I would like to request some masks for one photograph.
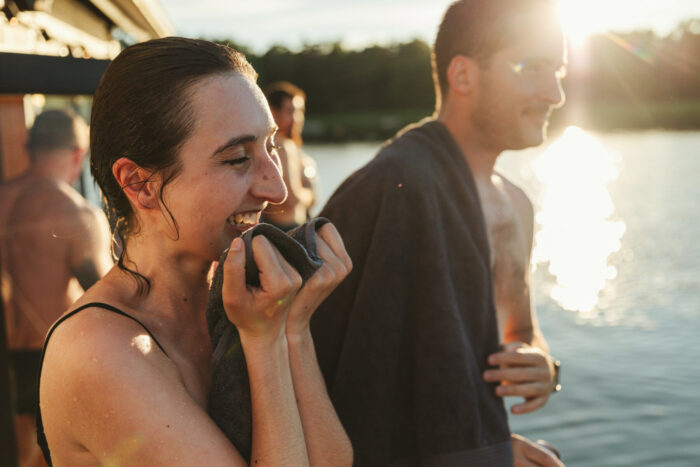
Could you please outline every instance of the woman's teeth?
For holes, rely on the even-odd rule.
[[[249,226],[253,225],[257,223],[259,219],[259,212],[252,212],[246,213],[234,214],[227,219],[228,222],[235,225],[244,226]]]

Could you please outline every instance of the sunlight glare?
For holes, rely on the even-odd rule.
[[[615,207],[605,186],[617,178],[616,155],[605,148],[593,137],[577,127],[568,127],[560,139],[556,141],[532,163],[533,171],[543,186],[540,203],[540,211],[535,215],[539,230],[536,235],[532,263],[549,265],[548,270],[557,281],[551,292],[551,297],[565,309],[582,312],[590,312],[597,305],[600,292],[605,289],[607,281],[616,279],[617,269],[608,263],[609,256],[620,249],[625,227],[624,222],[607,220],[615,213]]]
[[[590,36],[599,31],[599,17],[595,9],[591,8],[590,3],[579,0],[559,0],[558,7],[558,15],[564,32],[573,48],[579,49],[585,46]]]
[[[151,340],[150,336],[145,334],[141,334],[132,338],[131,342],[131,346],[136,347],[141,353],[145,355],[149,353],[152,349]]]

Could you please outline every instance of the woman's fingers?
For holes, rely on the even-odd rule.
[[[344,265],[322,238],[317,238],[317,251],[319,255],[323,260],[323,266],[316,272],[320,275],[324,276],[322,282],[326,284],[331,282],[340,281],[346,276],[347,271]]]
[[[223,281],[222,298],[226,309],[244,302],[247,297],[247,290],[245,280],[245,246],[241,238],[235,238],[231,244],[228,254],[223,266]]]
[[[252,241],[253,255],[257,266],[260,272],[259,276],[262,290],[273,296],[285,297],[292,293],[296,292],[301,285],[301,278],[297,271],[292,268],[281,255],[264,236],[256,236]]]
[[[339,233],[333,224],[327,223],[319,229],[317,237],[317,243],[320,238],[327,245],[335,257],[336,257],[341,261],[348,273],[352,270],[352,262],[346,250],[342,239]]]

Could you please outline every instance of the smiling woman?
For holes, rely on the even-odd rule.
[[[308,321],[317,304],[344,278],[352,266],[336,230],[329,224],[320,229],[317,242],[324,263],[300,291],[301,277],[262,235],[252,241],[252,252],[260,272],[260,287],[245,286],[245,247],[239,235],[257,221],[266,204],[282,202],[286,195],[272,141],[276,127],[252,69],[243,56],[229,48],[200,40],[165,38],[138,44],[124,50],[109,66],[94,97],[91,133],[91,168],[106,198],[124,247],[118,264],[80,299],[49,331],[42,358],[38,437],[47,461],[62,465],[246,465],[246,461],[207,414],[212,351],[204,315],[208,290],[207,275],[213,262],[230,246],[224,269],[223,297],[226,316],[238,328],[249,374],[253,426],[251,463],[295,466],[324,461],[336,466],[352,463],[352,449],[330,403],[314,355]]]

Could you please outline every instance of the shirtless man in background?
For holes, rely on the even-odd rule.
[[[36,440],[33,414],[36,394],[36,382],[42,345],[49,327],[82,293],[104,275],[111,266],[109,225],[103,212],[90,204],[71,186],[79,177],[88,142],[88,127],[80,117],[58,110],[49,110],[38,116],[30,132],[27,146],[31,166],[25,175],[0,185],[0,250],[2,269],[2,297],[5,309],[7,337],[15,403],[15,424],[21,465],[36,465],[43,462]]]
[[[287,199],[282,204],[269,206],[262,217],[264,221],[275,225],[285,231],[290,230],[306,222],[309,217],[309,211],[315,202],[314,183],[316,172],[316,165],[314,160],[301,149],[302,143],[301,134],[304,123],[305,101],[305,94],[300,88],[290,83],[281,81],[270,84],[265,90],[266,95],[274,119],[278,127],[275,139],[282,168],[283,179],[288,191]]]

